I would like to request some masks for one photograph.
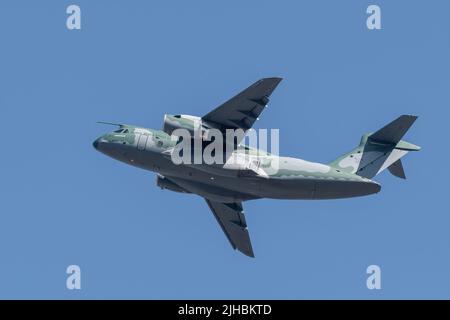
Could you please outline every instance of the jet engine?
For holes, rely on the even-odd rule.
[[[200,117],[193,116],[187,115],[172,115],[166,114],[164,117],[164,124],[163,131],[170,135],[177,129],[184,129],[188,130],[192,135],[194,132],[194,128],[202,128],[202,122]]]
[[[210,126],[203,122],[201,118],[199,117],[188,115],[172,115],[166,114],[164,117],[164,122],[163,131],[171,136],[176,129],[183,129],[188,130],[192,137],[205,139],[207,136],[208,138]],[[194,130],[202,130],[199,132],[194,132]]]

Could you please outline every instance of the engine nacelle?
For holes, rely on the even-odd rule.
[[[171,181],[167,179],[164,177],[158,175],[156,183],[158,187],[162,188],[160,189],[165,189],[176,192],[183,193],[191,193],[180,187]]]
[[[177,129],[185,129],[189,131],[193,136],[194,132],[194,129],[200,129],[204,132],[204,128],[202,126],[202,121],[200,117],[193,116],[189,115],[172,115],[166,114],[164,117],[164,124],[163,131],[172,136],[173,131]]]

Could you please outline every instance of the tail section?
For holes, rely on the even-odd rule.
[[[356,174],[370,179],[387,168],[393,175],[404,179],[406,178],[401,160],[401,158],[411,151],[419,151],[420,147],[402,140],[401,139],[409,129],[417,118],[416,116],[408,115],[403,115],[398,118],[374,133],[370,134],[366,134],[362,136],[359,146],[350,152],[343,155],[330,163],[330,166],[340,170]]]
[[[398,160],[388,167],[389,172],[395,176],[400,177],[398,178],[406,179],[406,176],[404,172],[403,165],[401,161],[401,159]]]

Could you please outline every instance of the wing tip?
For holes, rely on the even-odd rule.
[[[270,81],[278,84],[278,83],[282,81],[284,79],[281,77],[276,76],[274,77],[266,77],[259,80],[260,81]]]
[[[236,248],[237,250],[248,257],[253,258],[255,258],[255,256],[252,248],[247,249],[243,250],[239,248]]]
[[[413,123],[418,117],[417,115],[407,114],[403,114],[405,115],[401,115],[399,118],[407,119],[411,121]]]

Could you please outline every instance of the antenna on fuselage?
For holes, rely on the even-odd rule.
[[[97,121],[98,124],[103,124],[112,125],[119,126],[123,126],[122,124],[114,123],[109,122]]]

